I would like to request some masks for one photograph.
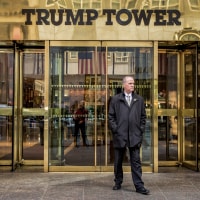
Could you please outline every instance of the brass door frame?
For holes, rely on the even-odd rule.
[[[0,108],[0,116],[11,117],[13,118],[13,110],[14,108],[12,107],[10,108]],[[1,165],[5,165],[6,167],[6,165],[13,166],[12,168],[14,169],[14,167],[15,164],[13,160],[15,159],[13,159],[13,148],[12,150],[12,159],[10,160],[2,160],[0,161]],[[12,132],[12,144],[13,146],[14,139],[14,137],[13,139],[14,135]]]
[[[176,161],[159,161],[158,159],[158,165],[159,167],[164,166],[176,166],[178,162],[179,164],[180,158],[180,143],[181,139],[180,134],[180,111],[179,113],[180,107],[180,82],[181,80],[179,75],[180,73],[180,55],[175,49],[169,52],[177,55],[177,99],[178,97],[177,104],[177,108],[175,109],[157,109],[157,119],[160,116],[166,116],[168,117],[173,116],[177,116],[177,123],[178,127],[177,131],[178,141],[178,160]],[[167,50],[161,49],[163,50],[158,50],[158,54],[159,52],[163,53],[167,53]],[[158,121],[157,123],[157,128],[158,126]],[[158,74],[157,72],[157,76],[158,78]],[[157,93],[158,95],[158,91],[157,89]],[[158,105],[157,106],[158,108]]]
[[[150,47],[154,48],[154,53],[153,51],[154,60],[156,56],[155,55],[157,51],[157,42],[145,41],[147,42],[129,41],[128,42],[122,41],[102,41],[102,47],[105,47],[106,49],[106,54],[107,52],[109,47],[144,47]],[[155,162],[153,164],[153,166],[142,166],[143,171],[150,172],[155,171],[153,172],[157,172],[157,162]],[[148,108],[147,107],[146,112],[147,116],[151,116],[153,114],[152,111],[154,109]],[[151,150],[154,158],[154,155],[156,158],[155,150],[153,146]],[[124,169],[124,171],[129,172],[130,170],[128,166],[125,166]],[[154,84],[155,84],[153,80],[152,84],[152,88],[156,88],[154,86]],[[154,141],[155,136],[152,133],[152,140]],[[106,78],[106,84],[108,84],[108,75]],[[153,96],[154,90],[152,89],[151,94],[152,92],[152,98]],[[154,123],[152,120],[152,127],[154,127]],[[155,161],[155,159],[151,161],[153,162],[154,161]],[[153,128],[151,131],[153,132]],[[105,108],[108,109],[108,108],[109,107]],[[107,99],[108,101],[108,96]],[[107,125],[106,128],[108,127]],[[153,68],[152,70],[154,70]],[[107,122],[107,119],[106,120]]]
[[[94,47],[97,52],[97,47],[101,47],[101,42],[99,41],[86,41],[88,42],[82,41],[50,41],[47,47],[46,45],[46,48],[48,48],[48,53],[50,48],[55,46],[66,47],[80,47],[78,46],[87,47]],[[96,165],[97,156],[97,147],[95,144],[94,154],[94,166],[86,166],[88,167],[82,166],[48,166],[49,171],[53,172],[54,171],[100,171],[101,167],[100,167]],[[50,106],[48,102],[48,106],[49,116],[51,116],[53,112],[54,111],[50,109]],[[95,126],[94,130],[95,130],[94,136],[95,134],[95,142],[96,144],[96,133],[97,129]],[[56,113],[60,113],[59,109],[54,109]],[[48,68],[48,74],[49,76],[50,72],[49,66],[45,66]],[[50,96],[50,92],[48,89],[48,95],[45,96]],[[49,121],[48,119],[47,127],[49,127]],[[48,134],[47,138],[49,142],[49,135]],[[47,165],[48,164],[49,160],[48,159]],[[95,101],[95,105],[96,107],[96,103]],[[95,116],[95,120],[96,122],[96,118]],[[48,59],[50,57],[49,55]],[[49,156],[50,155],[46,156],[49,157]],[[95,115],[96,117],[96,112]],[[94,124],[96,124],[95,122]],[[49,100],[48,101],[49,103]],[[49,151],[48,152],[49,154]]]
[[[48,49],[55,46],[68,47],[73,46],[71,47],[81,46],[86,47],[88,46],[93,47],[97,49],[97,47],[106,47],[106,53],[107,51],[107,47],[154,47],[154,44],[157,44],[157,42],[153,43],[148,41],[143,42],[131,41],[96,41],[51,41],[48,43],[46,43],[46,49]],[[94,166],[87,166],[87,168],[83,166],[49,166],[49,171],[113,171],[113,166],[109,166],[107,165],[98,167],[97,165],[96,167],[96,161]],[[147,171],[147,172],[156,170],[151,167],[153,166],[144,166],[142,171]],[[124,166],[124,171],[130,171],[130,167],[128,166]],[[96,160],[97,151],[96,146],[95,148],[95,155],[94,159]],[[151,115],[149,114],[152,112],[151,109],[147,109],[147,114]],[[106,134],[107,132],[107,115],[105,120],[106,126]],[[106,154],[105,159],[107,159],[107,147],[106,145],[105,156]],[[96,126],[95,128],[95,137],[97,134],[97,128]],[[49,64],[45,66],[49,69],[47,70],[50,71],[49,66]],[[49,113],[49,117],[51,112],[49,109],[51,107],[48,107]],[[46,96],[50,95],[49,90],[47,94],[46,92]],[[106,76],[106,84],[108,84],[108,81]],[[108,110],[107,103],[106,105],[106,111]],[[154,58],[156,57],[155,55],[156,51],[154,51]],[[108,97],[106,95],[106,101],[108,101]],[[46,126],[49,127],[49,121]],[[153,164],[154,168],[157,166]],[[152,91],[153,93],[153,89],[154,88],[153,86]],[[95,127],[96,125],[96,123],[95,122]]]
[[[16,113],[16,117],[15,129],[17,137],[17,146],[15,151],[17,152],[18,158],[18,162],[22,165],[34,165],[44,166],[44,160],[24,160],[22,156],[23,146],[23,138],[22,140],[23,132],[23,117],[26,116],[44,116],[45,119],[48,115],[47,111],[43,108],[24,108],[23,105],[23,65],[23,58],[22,60],[23,53],[45,53],[44,49],[40,49],[36,47],[32,48],[29,45],[27,49],[26,49],[25,45],[20,51],[16,51],[16,58],[15,63],[17,63],[16,69],[15,80],[15,93]]]
[[[12,170],[13,171],[15,167],[16,161],[16,154],[14,153],[16,148],[17,147],[13,145],[16,143],[16,138],[13,132],[13,131],[15,127],[12,127],[12,142],[11,140],[12,148],[12,158],[9,160],[1,160],[1,165],[6,166],[11,166]],[[15,105],[10,106],[12,107],[1,107],[0,110],[0,115],[3,116],[8,117],[12,117],[12,119],[13,123],[15,119],[14,115],[15,113]],[[13,59],[15,56],[15,47],[13,43],[11,42],[6,42],[5,44],[5,48],[0,48],[0,51],[4,53],[12,53],[13,55]],[[15,66],[14,61],[13,66],[13,80],[15,75],[14,72]]]
[[[178,129],[178,156],[178,160],[176,161],[160,161],[158,162],[158,166],[177,166],[182,165],[197,171],[198,167],[198,160],[195,167],[190,165],[184,161],[184,152],[185,154],[184,147],[185,144],[184,139],[184,123],[183,121],[184,117],[192,117],[197,118],[197,109],[186,109],[184,108],[184,104],[185,90],[184,85],[186,80],[184,76],[184,65],[184,55],[190,52],[190,46],[195,45],[193,44],[197,45],[193,48],[193,51],[196,47],[196,56],[198,59],[197,43],[192,42],[194,43],[188,43],[184,45],[182,51],[177,51],[178,57],[178,86],[177,90],[178,94],[178,100],[177,111],[176,113],[176,109],[157,109],[157,116],[176,116],[177,114],[178,123],[177,121]],[[198,62],[197,58],[196,60],[196,69],[194,70],[197,70]],[[170,50],[171,52],[176,50],[176,47],[174,46],[173,50]],[[197,127],[196,129],[196,139],[197,137]],[[155,106],[153,110],[156,110]],[[196,104],[196,108],[197,108],[197,102]],[[197,91],[194,92],[197,94]],[[197,80],[197,76],[195,79]],[[195,83],[196,85],[197,87],[197,83]],[[196,143],[197,145],[197,140]]]
[[[180,123],[181,135],[181,147],[180,145],[181,151],[181,159],[180,161],[182,165],[195,171],[198,171],[198,141],[197,122],[197,102],[198,88],[197,84],[198,68],[198,45],[197,41],[192,43],[187,46],[190,47],[189,49],[185,48],[183,52],[181,52],[181,66],[185,66],[185,62],[184,57],[185,54],[190,54],[192,53],[190,49],[191,48],[191,46],[193,51],[195,51],[196,56],[195,69],[195,76],[197,77],[193,77],[195,80],[195,88],[193,88],[195,96],[195,108],[193,109],[186,109],[185,106],[185,102],[183,101],[181,103],[180,117],[181,119]],[[195,140],[196,148],[196,156],[195,154],[196,160],[196,164],[195,166],[186,161],[185,160],[185,150],[184,145],[185,147],[184,132],[185,134],[184,125],[184,117],[191,117],[195,119],[196,119],[195,131],[196,141]],[[180,92],[181,90],[180,97],[183,100],[185,99],[185,90],[184,85],[187,80],[186,79],[184,75],[185,69],[185,68],[181,71],[180,75],[181,79],[181,85]],[[193,47],[192,47],[193,45],[195,46]]]
[[[44,161],[25,161],[24,164],[29,165],[37,164],[38,165],[44,165],[44,172],[53,171],[66,171],[66,167],[49,167],[48,162],[48,127],[49,125],[48,118],[50,114],[49,107],[49,73],[50,69],[49,62],[49,48],[52,46],[89,46],[100,47],[102,46],[107,47],[111,46],[122,47],[130,47],[137,46],[154,47],[154,73],[152,93],[154,104],[152,111],[148,110],[147,109],[147,113],[152,114],[154,121],[152,122],[153,128],[154,133],[158,132],[158,116],[162,115],[167,116],[171,116],[178,115],[178,134],[179,138],[178,145],[178,162],[183,162],[183,154],[184,156],[183,147],[184,144],[182,135],[183,131],[183,125],[182,120],[184,116],[188,116],[197,117],[197,110],[191,109],[182,109],[183,105],[181,101],[184,96],[183,84],[185,80],[183,75],[183,71],[181,71],[181,67],[184,63],[183,56],[185,52],[179,52],[180,57],[178,67],[178,97],[179,101],[178,106],[178,114],[175,109],[163,109],[161,110],[157,109],[158,103],[158,85],[156,77],[158,77],[158,71],[157,73],[158,65],[157,61],[158,49],[158,42],[141,42],[101,41],[77,41],[73,42],[53,41],[45,41],[45,50],[43,51],[45,54],[45,71],[44,78],[45,90],[45,94],[44,109],[29,109],[23,108],[22,103],[22,72],[20,69],[19,63],[21,63],[21,57],[18,50],[15,51],[15,89],[15,94],[14,111],[10,108],[0,108],[0,115],[12,116],[14,112],[14,128],[15,132],[13,140],[14,140],[13,148],[14,152],[14,165],[20,163],[22,158],[20,157],[22,150],[22,146],[21,148],[22,141],[18,133],[22,132],[22,126],[18,126],[18,124],[21,124],[23,116],[37,115],[38,116],[44,116],[45,121],[44,126]],[[153,153],[153,171],[156,172],[158,171],[158,166],[161,165],[169,166],[177,164],[177,161],[158,162],[158,135],[154,134],[152,138],[154,145],[152,149]],[[90,171],[95,171],[95,167],[84,168],[81,170],[81,167],[76,167],[72,169],[67,168],[68,171],[72,171],[76,170],[80,171],[85,170]],[[107,171],[111,171],[113,167],[109,166],[103,166],[100,170]],[[3,161],[2,164],[11,164],[10,161]],[[152,171],[148,167],[148,169],[145,168],[144,171]],[[128,166],[125,170],[129,171]]]

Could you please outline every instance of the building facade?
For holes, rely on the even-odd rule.
[[[0,143],[0,167],[6,167],[14,170],[21,166],[40,166],[44,172],[59,171],[113,171],[113,162],[112,135],[108,127],[108,110],[110,97],[122,91],[122,78],[126,75],[132,75],[135,79],[135,86],[137,93],[144,97],[147,115],[146,126],[141,152],[143,171],[150,172],[158,172],[160,166],[174,166],[183,165],[195,171],[199,171],[199,163],[200,133],[199,129],[200,83],[200,56],[199,52],[200,28],[200,2],[189,0],[65,0],[23,0],[15,1],[0,0]],[[77,131],[75,124],[75,118],[80,118],[86,120],[86,143],[81,131]],[[129,158],[127,154],[124,159],[124,170],[129,171]],[[80,105],[84,106],[86,111],[82,113],[76,112]]]

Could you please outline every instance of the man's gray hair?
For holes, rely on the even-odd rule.
[[[127,80],[127,78],[131,78],[134,79],[134,77],[129,75],[128,75],[124,77],[122,81],[123,85]]]

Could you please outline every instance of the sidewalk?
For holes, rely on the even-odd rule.
[[[187,170],[185,171],[177,168],[177,172],[167,173],[164,172],[160,173],[143,173],[143,179],[145,183],[145,187],[150,190],[150,195],[142,195],[135,192],[132,182],[130,173],[124,173],[124,182],[120,191],[112,191],[113,181],[113,172],[76,173],[56,173],[52,172],[48,173],[34,172],[0,172],[0,199],[5,200],[63,200],[135,200],[141,200],[145,199],[152,200],[200,200],[200,173]]]

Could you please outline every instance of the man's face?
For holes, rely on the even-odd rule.
[[[130,77],[127,77],[126,80],[123,85],[124,89],[125,92],[129,94],[130,93],[134,91],[134,79]]]

